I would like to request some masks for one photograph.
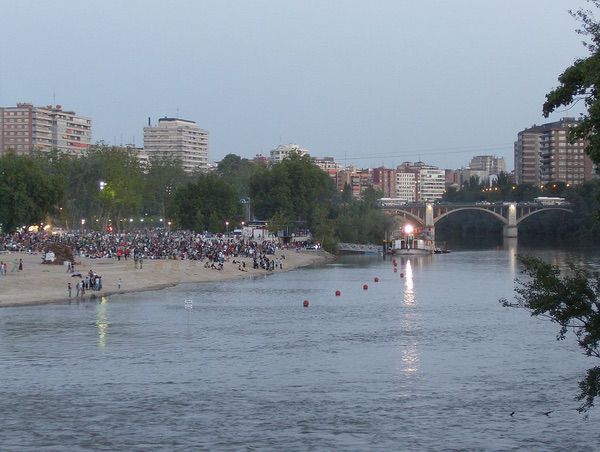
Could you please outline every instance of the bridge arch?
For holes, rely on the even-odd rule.
[[[573,213],[573,210],[565,207],[561,207],[553,206],[546,208],[542,208],[526,214],[517,219],[517,225],[527,218],[538,213],[546,211],[555,211],[559,210],[571,213]]]
[[[393,217],[402,217],[400,216],[408,217],[412,218],[415,222],[417,222],[419,226],[424,227],[425,225],[425,221],[421,218],[419,216],[407,211],[400,209],[396,209],[394,213],[393,212]]]
[[[451,210],[440,215],[434,219],[434,224],[443,218],[449,215],[459,211],[466,210],[473,210],[482,211],[492,215],[500,221],[504,225],[508,225],[508,220],[501,215],[491,210],[487,209],[483,207],[479,207],[473,206],[474,207],[467,206],[469,207],[461,207]]]

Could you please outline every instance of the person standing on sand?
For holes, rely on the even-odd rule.
[[[72,287],[70,281],[67,286],[68,294],[68,298],[70,299],[72,295]]]
[[[22,259],[19,259],[19,271],[22,271],[23,269],[23,263]]]
[[[76,287],[76,297],[79,298],[81,289],[80,282],[77,282]],[[70,286],[70,283],[69,284]]]

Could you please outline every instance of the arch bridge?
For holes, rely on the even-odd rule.
[[[469,210],[482,211],[495,217],[503,224],[503,237],[518,237],[518,226],[522,221],[531,216],[546,211],[560,211],[573,212],[569,203],[563,201],[558,204],[549,205],[536,202],[503,202],[489,203],[485,202],[467,203],[409,203],[381,206],[385,213],[397,217],[413,222],[421,226],[426,234],[435,239],[435,225],[438,221],[455,212]]]

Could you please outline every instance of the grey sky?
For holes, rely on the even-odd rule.
[[[219,160],[229,152],[250,158],[259,153],[265,154],[280,143],[294,142],[309,149],[314,156],[329,156],[361,166],[394,166],[405,160],[421,160],[447,168],[465,166],[473,155],[492,153],[506,158],[508,168],[513,169],[512,144],[519,130],[544,121],[540,111],[546,93],[557,84],[557,75],[578,57],[587,55],[568,9],[588,5],[584,0],[327,1],[323,0],[181,1],[152,0],[64,1],[0,0],[2,40],[0,47],[0,106],[26,101],[43,106],[55,102],[93,119],[94,139],[112,143],[142,143],[142,131],[148,117],[177,116],[193,120],[210,132],[210,160]],[[551,117],[574,116],[581,110],[575,109]]]

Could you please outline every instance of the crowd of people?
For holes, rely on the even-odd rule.
[[[53,243],[65,245],[71,248],[75,256],[90,258],[112,258],[128,260],[133,258],[136,268],[142,268],[144,259],[206,260],[214,263],[216,267],[231,258],[245,257],[253,259],[255,268],[260,267],[272,271],[275,267],[275,260],[269,258],[280,246],[277,241],[271,240],[256,241],[248,238],[215,236],[187,231],[173,231],[162,229],[149,229],[122,233],[112,232],[85,232],[71,231],[56,235],[46,232],[20,232],[0,235],[0,252],[4,251],[38,253],[45,253]],[[276,263],[281,267],[281,262]]]

